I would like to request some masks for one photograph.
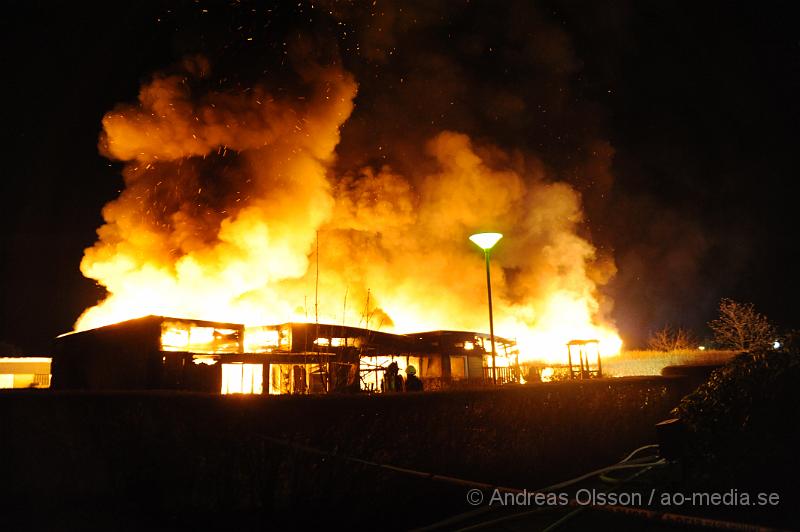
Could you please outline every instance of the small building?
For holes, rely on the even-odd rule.
[[[478,385],[492,382],[494,375],[490,334],[462,331],[439,330],[408,335],[428,344],[431,352],[437,355],[428,359],[428,373],[439,378],[441,382],[441,387],[449,387],[455,385]],[[495,335],[495,358],[497,384],[519,382],[519,353],[515,342]]]
[[[602,377],[602,367],[601,356],[599,348],[599,340],[595,339],[575,339],[570,341],[566,344],[568,353],[569,375],[571,379],[577,378],[582,379]],[[594,357],[594,364],[591,362]]]
[[[89,330],[64,334],[56,339],[52,365],[53,389],[123,390],[184,389],[212,392],[222,390],[222,373],[219,367],[214,368],[222,355],[239,356],[243,351],[244,327],[238,324],[148,316]],[[252,373],[252,368],[242,368],[242,388],[257,389],[262,385]],[[245,373],[252,378],[248,384],[243,382]],[[245,361],[237,359],[243,366]]]
[[[20,356],[18,357],[0,357],[0,389],[25,388],[48,388],[50,385],[51,358],[47,357],[28,357]]]

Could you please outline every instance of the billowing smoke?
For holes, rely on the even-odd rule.
[[[77,326],[84,329],[135,315],[152,313],[249,321],[268,318],[275,309],[275,300],[288,298],[274,291],[282,280],[302,278],[308,271],[308,257],[318,228],[331,217],[334,202],[326,172],[339,137],[339,128],[350,114],[357,85],[350,75],[335,68],[313,68],[305,73],[305,92],[285,98],[275,98],[263,87],[232,93],[195,90],[209,67],[203,59],[193,59],[183,73],[156,77],[141,90],[137,106],[121,105],[104,117],[100,149],[111,157],[127,162],[124,172],[126,189],[102,210],[106,224],[98,230],[99,242],[86,252],[81,268],[85,276],[98,280],[111,294],[102,304],[85,312]]]
[[[356,97],[357,79],[337,61],[305,61],[289,91],[269,80],[230,89],[213,74],[214,65],[201,56],[191,57],[170,72],[156,75],[142,87],[137,104],[119,106],[105,116],[99,149],[110,158],[124,161],[125,190],[104,208],[98,243],[86,251],[81,271],[108,289],[108,298],[82,314],[75,328],[84,329],[148,314],[260,324],[309,319],[403,332],[437,329],[487,330],[486,289],[482,252],[467,240],[474,231],[499,231],[506,235],[491,253],[496,334],[518,339],[524,356],[561,357],[564,343],[573,338],[601,338],[607,352],[619,349],[619,340],[607,318],[611,306],[598,290],[615,274],[614,262],[590,244],[578,186],[557,177],[551,165],[532,152],[474,135],[476,130],[496,131],[498,114],[523,129],[534,126],[518,116],[531,111],[522,95],[475,81],[476,90],[449,57],[421,53],[417,63],[435,78],[437,89],[423,105],[421,77],[400,78],[397,86]],[[609,186],[608,160],[613,152],[603,141],[583,139],[575,144],[589,152],[566,165],[586,178],[577,182],[585,189]],[[535,42],[548,43],[544,57],[523,49],[521,59],[561,81],[574,62],[558,31],[547,31]],[[429,120],[430,115],[453,107],[455,98],[485,102],[479,117],[452,111],[453,120]],[[362,54],[380,65],[390,60],[396,27],[381,52],[366,41]],[[547,89],[540,100],[552,103],[563,96]]]
[[[586,327],[593,322],[602,323],[597,300],[597,285],[589,273],[596,255],[593,246],[575,233],[582,216],[579,194],[565,182],[549,182],[535,166],[525,175],[511,169],[504,154],[494,149],[479,150],[464,134],[444,131],[429,141],[426,148],[436,170],[411,181],[386,168],[376,173],[367,168],[358,175],[341,178],[336,187],[336,214],[321,233],[325,245],[321,263],[332,284],[325,289],[350,286],[358,292],[370,287],[375,300],[390,319],[405,330],[435,327],[485,330],[486,326],[486,291],[482,253],[467,240],[470,234],[483,230],[498,230],[506,235],[493,252],[493,283],[498,330],[519,337],[537,330],[577,335],[598,334]]]

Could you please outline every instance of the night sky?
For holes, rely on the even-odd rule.
[[[2,294],[1,342],[30,354],[48,353],[53,336],[69,330],[80,313],[103,297],[104,291],[77,270],[85,247],[93,245],[103,206],[122,190],[121,165],[102,157],[96,148],[102,117],[118,103],[134,101],[141,83],[190,54],[203,53],[218,67],[214,74],[231,86],[243,86],[265,77],[289,86],[292,51],[302,42],[324,61],[339,60],[360,82],[356,109],[342,131],[338,165],[387,164],[402,170],[417,144],[444,127],[539,157],[555,178],[567,180],[582,192],[586,217],[583,229],[603,255],[613,256],[619,272],[603,292],[614,300],[613,316],[627,345],[643,345],[650,332],[666,324],[691,328],[702,339],[721,296],[751,302],[784,329],[798,327],[798,276],[794,254],[797,207],[792,185],[796,178],[797,126],[800,121],[800,35],[789,2],[740,6],[727,2],[420,2],[333,4],[238,2],[108,2],[92,6],[66,2],[5,2],[0,28],[2,42],[2,221],[0,234]]]

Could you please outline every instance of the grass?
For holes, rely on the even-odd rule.
[[[682,365],[703,365],[724,364],[736,355],[737,351],[707,350],[703,351],[697,350],[691,350],[667,352],[648,350],[633,350],[622,352],[619,356],[603,358],[603,370],[606,375],[615,377],[653,375],[660,375],[663,368],[667,366]]]
[[[628,350],[616,356],[601,357],[603,375],[609,377],[652,376],[661,375],[664,368],[668,366],[693,366],[722,365],[732,359],[739,352],[726,350],[684,350],[667,352],[651,350]],[[528,364],[533,367],[538,368],[554,367],[555,371],[554,380],[563,380],[568,378],[568,365],[554,365],[548,362],[534,362]]]

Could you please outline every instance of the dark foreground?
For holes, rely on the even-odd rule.
[[[690,379],[654,377],[546,384],[493,390],[374,396],[240,397],[175,393],[131,393],[5,392],[0,395],[0,417],[5,428],[0,439],[3,481],[0,490],[4,523],[27,530],[83,530],[258,529],[327,527],[365,529],[395,529],[422,526],[472,509],[465,500],[469,488],[340,459],[344,456],[500,485],[536,488],[618,461],[628,450],[656,441],[654,427],[698,383]],[[309,447],[337,453],[332,457],[309,451]]]

